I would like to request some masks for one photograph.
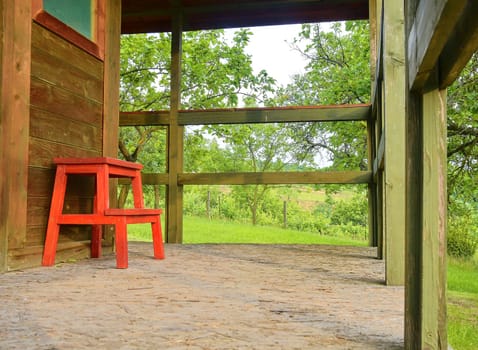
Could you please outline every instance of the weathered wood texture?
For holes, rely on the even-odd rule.
[[[24,241],[26,235],[27,213],[28,145],[30,91],[30,76],[31,64],[30,57],[31,35],[31,1],[0,1],[0,150],[0,273],[10,268],[11,262],[8,257],[11,250],[9,246],[10,241]]]
[[[184,127],[178,124],[178,113],[181,103],[181,73],[182,51],[182,19],[178,14],[173,21],[173,26],[171,52],[171,87],[170,110],[170,123],[167,136],[168,143],[167,170],[169,174],[167,190],[166,232],[165,234],[166,242],[171,243],[182,243],[183,217],[183,186],[178,183],[178,174],[182,172],[183,166],[183,149]],[[179,4],[175,0],[174,4]]]
[[[478,26],[476,23],[476,15],[478,12],[478,1],[474,0],[468,0],[466,5],[458,22],[451,34],[449,40],[440,56],[439,68],[440,74],[440,80],[439,85],[441,89],[444,89],[453,83],[469,60],[473,53],[478,50]]]
[[[184,125],[220,124],[255,123],[299,122],[311,121],[346,121],[367,120],[370,116],[370,105],[365,104],[359,105],[343,105],[323,106],[268,108],[242,108],[226,110],[183,111],[179,114],[178,123]]]
[[[273,172],[259,173],[249,172],[227,173],[203,173],[199,174],[191,173],[182,173],[177,175],[178,179],[178,184],[183,185],[225,185],[223,184],[236,185],[267,184],[364,184],[372,182],[372,171],[338,171],[322,172]],[[159,174],[147,173],[142,173],[142,185],[167,185],[169,180],[169,174],[163,173]],[[120,179],[120,184],[128,184],[128,179]]]
[[[404,258],[405,254],[405,145],[406,98],[407,90],[406,81],[405,26],[405,14],[404,3],[399,1],[384,1],[384,8],[383,74],[384,82],[384,132],[380,141],[384,140],[384,237],[386,268],[386,283],[390,285],[403,285],[405,276]]]
[[[409,88],[416,90],[424,89],[430,78],[435,76],[434,72],[442,51],[448,40],[456,23],[458,22],[468,0],[436,0],[434,1],[420,1],[418,5],[408,39],[409,82]]]
[[[404,326],[405,348],[408,350],[418,349],[421,341],[421,279],[416,277],[421,275],[421,252],[423,248],[422,236],[421,232],[422,226],[422,205],[423,201],[422,184],[423,171],[422,167],[423,161],[421,103],[421,96],[418,94],[410,94],[408,101],[407,132],[407,172],[406,193],[407,205],[406,228],[406,258],[405,262],[406,268],[405,299],[405,321]]]
[[[104,95],[103,114],[103,156],[116,158],[118,153],[119,125],[119,104],[120,62],[121,1],[105,1],[105,27],[103,31],[98,30],[98,35],[101,35],[105,47],[104,56],[104,87],[103,91]],[[116,206],[117,200],[116,192],[117,184],[117,179],[110,182],[110,202],[112,206]],[[110,227],[104,231],[104,238],[105,242],[109,242],[111,247],[115,246],[113,241],[115,236],[114,227]]]
[[[239,173],[213,173],[191,174],[178,174],[178,183],[185,185],[237,185],[260,184],[362,184],[371,182],[372,178],[371,172],[365,171],[338,171],[334,172],[276,172],[270,173],[266,172],[258,173],[247,172]]]
[[[267,123],[306,122],[331,121],[361,121],[370,119],[371,111],[371,105],[367,104],[351,104],[347,105],[313,106],[298,107],[252,108],[217,109],[199,110],[178,110],[178,125],[205,125],[222,124]],[[159,111],[157,112],[124,112],[120,113],[120,126],[151,125],[170,125],[169,111]]]
[[[103,155],[103,62],[85,52],[37,24],[33,23],[32,30],[31,53],[30,120],[28,178],[28,209],[27,230],[24,238],[9,240],[13,250],[9,253],[12,257],[10,268],[16,268],[37,265],[40,260],[46,229],[46,220],[49,209],[54,176],[52,158],[57,157],[86,157]],[[66,203],[67,211],[90,210],[93,191],[93,179],[71,179]],[[84,255],[82,251],[75,254],[76,249],[83,247],[82,243],[74,244],[90,239],[90,229],[86,227],[80,228],[69,227],[62,231],[60,249],[67,249],[61,244],[68,244],[74,254]],[[68,256],[68,250],[63,255]]]
[[[421,273],[422,278],[421,293],[422,309],[421,349],[447,349],[446,321],[446,230],[447,216],[447,149],[446,130],[447,124],[446,119],[446,91],[437,89],[423,95],[423,189],[423,203]]]

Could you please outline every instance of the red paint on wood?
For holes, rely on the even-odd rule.
[[[154,255],[155,259],[164,259],[164,252],[162,234],[160,222],[160,216],[162,212],[160,209],[145,209],[144,205],[140,171],[143,165],[106,157],[96,157],[92,158],[55,158],[54,161],[57,165],[57,169],[51,205],[42,264],[47,267],[54,264],[60,225],[93,225],[91,244],[91,257],[101,257],[101,225],[110,224],[116,227],[117,268],[128,268],[127,235],[127,224],[138,223],[151,223],[153,240]],[[63,208],[68,175],[96,175],[96,189],[92,214],[63,214]],[[109,208],[109,181],[110,177],[127,177],[132,179],[135,209],[119,209]]]

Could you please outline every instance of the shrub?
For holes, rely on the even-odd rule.
[[[471,219],[467,216],[463,216],[450,218],[448,223],[447,242],[447,249],[450,256],[461,258],[468,259],[473,257],[478,246],[478,240],[475,234],[476,227],[473,224]]]

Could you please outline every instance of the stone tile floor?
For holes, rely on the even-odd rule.
[[[0,349],[148,349],[403,349],[403,307],[404,291],[402,287],[389,287],[384,285],[384,262],[375,258],[375,248],[341,247],[310,245],[166,245],[166,260],[153,260],[151,243],[129,243],[129,269],[116,270],[114,255],[46,268],[41,267],[0,275]]]

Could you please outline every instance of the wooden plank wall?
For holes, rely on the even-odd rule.
[[[40,264],[54,178],[54,166],[51,161],[55,157],[82,157],[103,155],[103,62],[33,22],[32,32],[31,73],[31,94],[28,181],[28,214],[26,235],[13,237],[9,241],[9,253],[10,257],[9,268],[14,269]],[[60,236],[58,261],[65,257],[71,258],[88,255],[86,242],[89,238],[89,228],[80,228],[64,227]],[[66,207],[68,211],[90,210],[94,183],[92,179],[77,178],[72,180],[68,189]]]

